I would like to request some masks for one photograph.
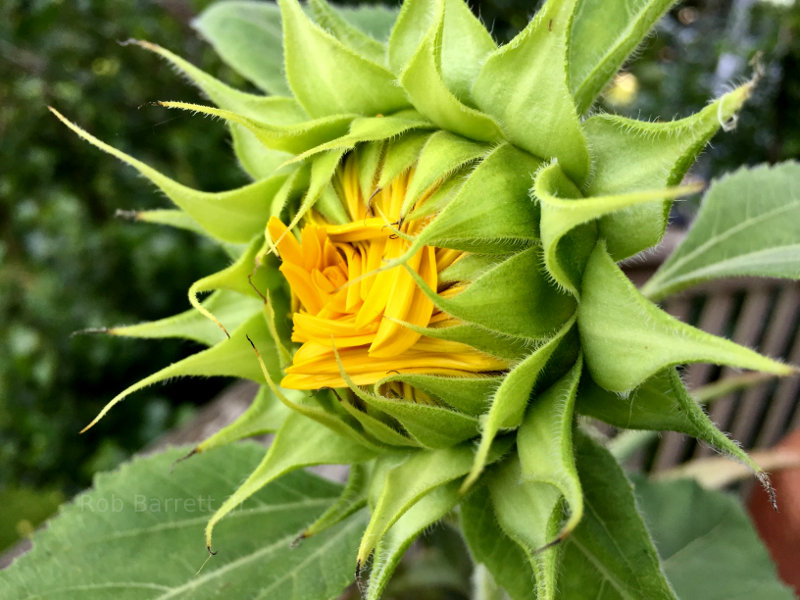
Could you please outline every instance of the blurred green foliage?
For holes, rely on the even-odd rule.
[[[232,84],[247,87],[190,28],[190,20],[211,0],[3,0],[0,4],[0,434],[0,489],[28,486],[72,492],[88,484],[93,471],[111,467],[192,412],[195,405],[209,399],[223,382],[183,381],[140,392],[117,407],[95,428],[80,438],[77,433],[113,395],[132,382],[193,351],[186,343],[153,343],[94,335],[69,336],[72,331],[159,318],[188,308],[186,289],[192,281],[226,264],[225,256],[192,234],[114,219],[115,210],[164,207],[169,203],[130,170],[72,135],[47,112],[48,103],[99,137],[145,161],[185,184],[212,191],[241,185],[246,179],[235,163],[223,124],[153,106],[150,102],[167,98],[198,101],[198,94],[154,56],[135,46],[122,46],[117,42],[134,37],[159,43]],[[800,77],[800,8],[797,3],[748,0],[701,0],[684,2],[670,12],[630,66],[628,80],[621,79],[600,108],[643,117],[668,119],[692,113],[729,85],[752,75],[748,62],[761,50],[762,81],[734,131],[719,135],[696,171],[705,178],[738,166],[797,157],[800,152]],[[538,4],[526,0],[486,0],[470,3],[503,42],[525,25]]]
[[[150,105],[151,101],[176,98],[198,101],[199,95],[156,57],[135,46],[122,46],[117,42],[133,37],[151,40],[178,51],[199,65],[239,84],[189,26],[189,19],[208,2],[49,1],[5,0],[0,5],[0,322],[0,486],[20,484],[63,488],[70,492],[87,485],[94,470],[109,468],[175,423],[193,404],[207,400],[220,385],[189,381],[144,391],[112,412],[102,425],[80,438],[77,433],[121,388],[192,351],[185,343],[159,344],[94,335],[69,337],[74,330],[154,319],[189,308],[185,290],[192,281],[226,264],[224,256],[210,244],[190,234],[150,225],[133,224],[114,217],[115,210],[166,206],[168,201],[127,168],[73,136],[46,109],[50,104],[89,130],[187,184],[211,190],[233,187],[246,181],[232,156],[224,126]]]

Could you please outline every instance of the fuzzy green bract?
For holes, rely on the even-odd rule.
[[[278,5],[237,1],[215,5],[195,25],[227,62],[268,95],[238,92],[162,47],[138,41],[194,82],[214,105],[167,101],[161,105],[226,120],[237,158],[254,182],[236,190],[213,194],[188,188],[60,118],[84,139],[134,167],[175,203],[175,210],[141,213],[140,220],[191,229],[219,242],[233,258],[231,266],[191,286],[192,311],[149,324],[109,329],[113,336],[189,338],[209,347],[129,387],[102,411],[145,385],[183,375],[248,377],[262,386],[246,414],[195,448],[199,454],[253,435],[277,433],[261,463],[209,520],[205,538],[211,550],[213,527],[246,498],[292,470],[325,463],[351,464],[350,479],[340,499],[299,535],[314,537],[367,505],[370,515],[353,568],[369,599],[379,598],[404,550],[426,528],[459,507],[465,536],[473,555],[515,599],[556,597],[556,589],[599,589],[612,577],[618,597],[675,598],[624,476],[609,453],[578,429],[575,416],[582,413],[620,427],[687,432],[758,469],[706,416],[684,388],[675,366],[702,361],[787,376],[794,368],[675,320],[634,287],[616,263],[660,243],[672,200],[697,190],[679,183],[710,137],[742,107],[755,84],[745,83],[684,120],[651,123],[586,112],[671,1],[548,0],[525,29],[500,48],[462,0],[407,0],[400,9],[338,9],[321,0],[279,0]],[[278,386],[297,346],[290,340],[290,292],[264,227],[272,215],[295,228],[313,210],[334,224],[348,221],[331,179],[349,154],[358,154],[358,180],[364,199],[413,167],[401,218],[430,220],[411,242],[411,251],[381,268],[402,267],[422,245],[467,252],[441,275],[464,289],[444,298],[408,269],[436,306],[460,321],[447,329],[410,326],[429,336],[463,343],[508,362],[508,370],[460,377],[391,370],[375,385],[357,386],[342,366],[343,389],[303,392]],[[770,276],[797,277],[798,228],[783,227],[779,245],[752,241],[758,226],[798,212],[796,184],[791,201],[749,199],[724,209],[712,191],[696,229],[711,232],[709,243],[692,236],[645,289],[655,299],[694,282],[728,274],[750,273],[768,260]],[[749,218],[749,252],[738,252],[735,222],[741,212]],[[384,395],[386,384],[412,386],[431,401]],[[567,584],[563,564],[590,564]],[[795,167],[780,185],[798,181]],[[527,564],[510,571],[508,561]]]

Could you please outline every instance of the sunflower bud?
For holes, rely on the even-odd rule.
[[[377,599],[406,543],[466,498],[489,496],[499,524],[529,557],[541,597],[553,597],[553,553],[536,551],[573,531],[583,515],[583,492],[576,468],[573,432],[577,412],[620,426],[684,431],[748,462],[747,456],[712,424],[686,392],[674,366],[699,360],[787,375],[791,368],[676,321],[639,293],[616,263],[660,242],[672,199],[697,190],[678,186],[697,153],[746,100],[753,84],[744,84],[687,119],[653,124],[606,114],[584,114],[662,11],[647,9],[616,36],[595,34],[614,20],[597,23],[593,1],[549,0],[523,32],[500,48],[461,0],[406,0],[385,36],[368,34],[322,0],[312,0],[307,12],[294,0],[279,0],[282,31],[285,80],[260,79],[262,87],[285,95],[259,96],[234,90],[161,47],[141,42],[192,79],[217,106],[164,101],[161,105],[219,117],[230,123],[236,154],[255,182],[218,195],[189,189],[65,121],[76,133],[142,172],[178,206],[177,210],[140,214],[141,219],[194,229],[216,240],[237,257],[231,266],[195,283],[188,294],[195,310],[150,324],[110,329],[111,334],[145,337],[187,336],[210,347],[130,387],[104,409],[141,387],[177,375],[221,375],[251,378],[263,385],[249,410],[236,422],[197,446],[196,453],[270,430],[278,433],[263,462],[211,519],[206,536],[223,516],[262,486],[293,469],[324,463],[352,464],[351,480],[341,500],[302,534],[306,537],[336,523],[366,501],[372,513],[358,555],[358,567],[378,548],[368,595]],[[211,25],[237,10],[236,3],[213,8],[199,23],[224,55],[227,47]],[[513,498],[534,502],[524,515]],[[565,504],[567,517],[551,525]]]

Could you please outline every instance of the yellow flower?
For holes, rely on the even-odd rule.
[[[291,286],[294,308],[292,341],[301,343],[281,383],[284,388],[309,389],[347,387],[339,365],[357,385],[373,384],[392,373],[419,373],[461,376],[508,369],[508,362],[484,354],[465,344],[429,337],[410,327],[448,327],[457,321],[436,307],[416,283],[407,269],[413,269],[429,287],[444,297],[459,293],[461,286],[440,280],[439,274],[465,253],[456,250],[423,246],[405,264],[380,271],[384,264],[405,254],[411,245],[409,239],[419,233],[431,217],[409,218],[401,212],[413,169],[401,173],[388,186],[365,194],[358,183],[357,154],[351,154],[340,166],[334,179],[334,186],[350,219],[345,225],[330,224],[318,213],[311,211],[298,241],[278,218],[272,217],[268,224],[268,231],[282,259],[281,271]],[[421,206],[434,190],[429,190],[416,204]]]

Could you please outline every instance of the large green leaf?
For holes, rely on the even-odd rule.
[[[282,34],[280,12],[275,4],[270,2],[238,1],[229,1],[215,4],[205,11],[193,22],[193,26],[208,40],[226,63],[266,92],[273,94],[289,95],[290,91],[283,70],[283,57]]]
[[[154,457],[137,459],[115,472],[98,476],[93,490],[77,496],[46,528],[34,536],[34,549],[0,574],[0,587],[4,598],[114,599],[119,600],[234,598],[279,598],[289,600],[334,600],[352,580],[352,565],[364,518],[360,513],[291,550],[290,542],[305,525],[325,510],[342,490],[339,486],[305,473],[296,473],[261,491],[220,526],[217,538],[219,553],[204,563],[208,556],[201,537],[207,516],[254,466],[264,451],[258,444],[237,444],[198,456],[169,469],[183,451],[177,448]]]
[[[676,598],[665,577],[660,565],[659,558],[637,508],[632,486],[610,453],[583,434],[576,432],[576,460],[584,494],[585,514],[579,525],[565,541],[560,569],[559,590],[561,600],[582,600],[588,597],[600,600],[664,600]]]
[[[679,597],[685,599],[702,598],[706,600],[742,600],[754,598],[761,600],[791,600],[794,594],[779,581],[770,558],[738,501],[729,494],[704,489],[692,480],[676,480],[668,482],[638,481],[636,487],[638,504],[658,549],[666,575]]]
[[[701,282],[717,278],[748,275],[800,279],[800,163],[789,162],[773,167],[765,165],[750,169],[744,168],[715,182],[706,194],[696,219],[686,238],[641,290],[650,299],[658,299]]]

